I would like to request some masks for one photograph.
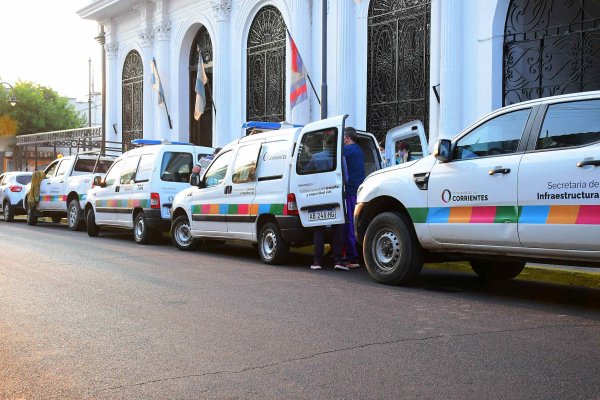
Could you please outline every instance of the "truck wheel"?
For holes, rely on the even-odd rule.
[[[526,262],[522,261],[507,261],[505,262],[501,261],[479,260],[471,260],[470,263],[473,270],[483,281],[501,281],[510,280],[516,277],[521,273],[525,266]]]
[[[177,217],[173,223],[171,229],[171,240],[174,245],[179,249],[184,251],[193,250],[197,248],[199,244],[198,240],[193,238],[191,232],[191,227],[188,219],[186,215],[182,215]]]
[[[87,233],[89,237],[97,237],[100,231],[100,227],[96,224],[95,219],[95,215],[94,211],[91,207],[86,216],[86,223]]]
[[[385,212],[375,217],[367,228],[363,245],[363,252],[366,266],[372,278],[381,283],[388,284],[407,284],[420,273],[423,263],[423,253],[411,223],[407,216],[393,212]]]
[[[82,211],[78,199],[73,199],[69,204],[67,217],[68,221],[68,226],[71,231],[77,231],[81,229],[83,224]]]
[[[148,244],[155,236],[155,232],[149,227],[147,223],[146,218],[143,212],[139,212],[135,217],[134,222],[134,239],[136,243],[141,244]]]
[[[27,210],[27,225],[32,226],[38,225],[37,224],[38,220],[38,216],[36,215],[36,211],[34,207],[28,207]]]
[[[4,202],[3,209],[3,218],[5,222],[12,222],[14,219],[14,211],[10,201],[9,202],[8,200]]]
[[[285,261],[289,253],[289,245],[285,242],[277,224],[272,222],[268,222],[262,226],[259,233],[258,246],[258,250],[260,258],[265,264],[279,264]]]

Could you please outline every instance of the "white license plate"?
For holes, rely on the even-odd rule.
[[[335,209],[329,209],[325,210],[321,210],[309,212],[309,221],[315,221],[326,220],[335,219],[336,217],[336,213]]]

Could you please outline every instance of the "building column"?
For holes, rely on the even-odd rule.
[[[292,17],[291,26],[288,28],[295,42],[306,69],[312,78],[315,76],[311,68],[312,54],[310,50],[311,38],[311,13],[312,1],[297,1],[292,3]],[[307,77],[307,100],[299,104],[291,111],[291,116],[285,119],[294,124],[304,125],[310,122],[311,108],[313,106],[318,108],[318,102]],[[286,89],[288,100],[291,81]],[[291,58],[289,64],[291,65]]]
[[[340,1],[335,3],[336,10],[335,16],[337,23],[330,23],[329,30],[336,29],[335,39],[331,41],[328,47],[328,53],[334,55],[335,59],[330,63],[329,74],[335,76],[335,92],[331,91],[330,94],[329,116],[345,114],[349,114],[346,125],[351,126],[356,126],[355,104],[356,94],[356,83],[353,78],[355,74],[354,70],[356,63],[354,55],[355,49],[354,23],[355,19],[353,15],[354,12],[355,2],[351,1]]]
[[[238,138],[239,127],[230,126],[233,122],[227,112],[227,108],[231,107],[229,93],[231,89],[230,84],[230,78],[228,74],[231,69],[228,65],[228,60],[231,60],[229,52],[231,45],[229,42],[229,19],[231,11],[231,0],[212,0],[212,5],[214,16],[217,22],[216,37],[212,39],[214,56],[213,57],[213,102],[215,109],[212,143],[214,147],[221,147],[230,142]]]
[[[462,125],[462,121],[460,109],[462,103],[461,99],[462,91],[462,72],[461,67],[462,53],[461,49],[462,35],[461,13],[463,0],[444,0],[441,5],[440,54],[440,125],[439,138],[451,138],[460,132]]]
[[[105,44],[105,48],[107,60],[107,75],[106,88],[107,92],[105,98],[107,104],[105,106],[106,114],[105,124],[106,122],[106,140],[110,142],[119,142],[120,121],[118,121],[118,92],[119,88],[118,84],[120,80],[118,76],[117,60],[118,50],[118,43],[114,42]],[[111,144],[106,147],[117,147]],[[115,125],[117,129],[114,129]]]
[[[153,139],[155,130],[154,116],[157,106],[157,101],[152,100],[156,98],[153,94],[152,83],[152,70],[151,66],[152,60],[152,48],[154,36],[154,31],[152,25],[151,3],[140,3],[136,6],[139,13],[141,30],[136,33],[142,48],[142,59],[144,71],[143,84],[143,138],[148,139]]]
[[[155,139],[162,139],[177,140],[174,130],[169,127],[167,111],[173,103],[168,90],[170,86],[167,80],[170,76],[169,53],[170,39],[169,37],[170,25],[169,21],[161,23],[155,27],[155,33],[158,41],[156,57],[156,63],[164,92],[165,100],[165,105],[157,106],[155,118]],[[158,94],[154,89],[154,95],[156,99],[155,103],[158,104]],[[174,122],[172,115],[171,122]]]

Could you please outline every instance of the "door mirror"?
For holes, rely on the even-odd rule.
[[[451,157],[450,158],[451,150],[451,141],[448,139],[440,139],[436,144],[434,150],[434,155],[437,160],[444,163],[450,161]]]
[[[199,186],[201,182],[199,174],[195,173],[193,173],[190,175],[190,179],[189,181],[190,185],[195,186]]]
[[[105,186],[105,182],[103,178],[100,176],[95,176],[93,180],[93,186],[103,187]]]

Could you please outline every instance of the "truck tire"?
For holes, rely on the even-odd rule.
[[[525,261],[502,261],[480,260],[471,260],[470,263],[473,270],[483,281],[501,281],[510,280],[518,276],[524,268],[526,263]]]
[[[258,251],[260,259],[267,264],[275,265],[283,263],[287,259],[289,252],[289,245],[284,240],[280,230],[277,224],[273,222],[268,222],[261,227],[258,237]]]
[[[82,211],[78,199],[73,199],[69,204],[68,208],[67,215],[68,226],[71,231],[77,231],[81,229],[83,225]]]
[[[419,274],[423,265],[423,252],[415,233],[410,219],[403,214],[392,212],[387,212],[377,215],[368,226],[363,243],[363,252],[366,266],[372,278],[381,283],[388,284],[407,284]]]
[[[100,227],[96,224],[95,219],[95,215],[94,211],[91,207],[86,216],[86,227],[87,233],[89,237],[97,237],[100,231]]]
[[[38,216],[36,215],[36,211],[34,207],[27,207],[27,225],[32,226],[36,226],[38,221]]]
[[[3,210],[3,218],[5,222],[12,222],[14,219],[14,210],[9,200],[4,201]]]
[[[193,250],[197,248],[199,244],[198,240],[193,238],[191,232],[191,227],[187,216],[183,215],[177,217],[173,223],[171,229],[171,241],[177,248],[181,250],[188,251]]]
[[[141,244],[146,244],[150,243],[155,236],[156,236],[154,230],[149,227],[147,223],[146,218],[143,212],[139,212],[135,217],[134,221],[133,232],[134,239],[136,243]]]

